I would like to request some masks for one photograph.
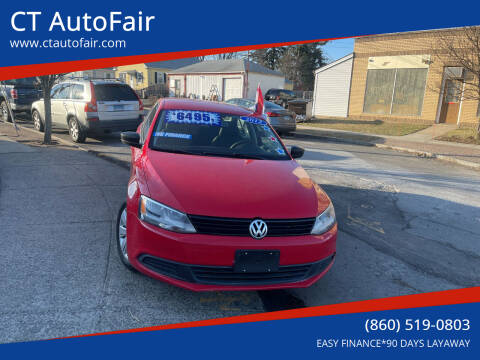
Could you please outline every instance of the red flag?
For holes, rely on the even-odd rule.
[[[264,101],[262,93],[260,86],[260,84],[258,84],[256,96],[256,101],[254,115],[263,115],[264,113]]]

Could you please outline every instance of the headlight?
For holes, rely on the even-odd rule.
[[[183,233],[196,233],[195,229],[189,220],[186,214],[155,201],[141,194],[139,209],[139,216],[141,220],[164,229],[171,231]]]
[[[315,223],[311,232],[311,234],[322,234],[324,233],[334,226],[336,220],[334,208],[332,202],[324,212],[317,216]]]

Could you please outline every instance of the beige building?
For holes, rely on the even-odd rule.
[[[166,83],[166,74],[169,72],[185,66],[193,64],[199,61],[197,58],[185,58],[183,59],[171,60],[155,62],[118,66],[116,69],[116,77],[120,79],[131,87],[136,90],[141,90],[153,85]]]
[[[469,100],[462,96],[466,90],[465,81],[471,80],[472,75],[466,71],[457,63],[447,58],[439,38],[463,36],[461,30],[452,29],[448,30],[422,31],[355,38],[354,54],[348,111],[347,117],[357,119],[430,123],[451,123],[463,126],[473,126],[479,123],[479,100]]]

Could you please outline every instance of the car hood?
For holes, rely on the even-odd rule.
[[[269,219],[314,217],[327,208],[330,202],[328,197],[310,178],[304,169],[293,160],[274,161],[268,160],[251,160],[177,154],[148,150],[145,162],[145,176],[151,198],[188,214],[221,217],[252,218],[259,217]]]

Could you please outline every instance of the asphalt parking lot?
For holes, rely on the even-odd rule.
[[[296,144],[306,149],[305,156],[299,160],[315,181],[320,184],[333,200],[339,225],[336,263],[327,275],[310,288],[287,291],[192,293],[128,271],[120,263],[114,247],[114,225],[116,213],[125,196],[128,175],[129,148],[120,143],[116,133],[93,139],[89,138],[82,148],[94,152],[97,156],[63,144],[49,148],[19,144],[14,154],[0,156],[0,223],[4,232],[1,251],[3,280],[0,286],[3,325],[0,331],[0,342],[22,341],[163,324],[376,298],[473,286],[480,282],[480,172],[435,160],[387,150],[293,137],[285,139],[288,145]],[[54,135],[70,143],[68,132],[55,130]],[[20,124],[29,126],[27,121],[19,120]]]

